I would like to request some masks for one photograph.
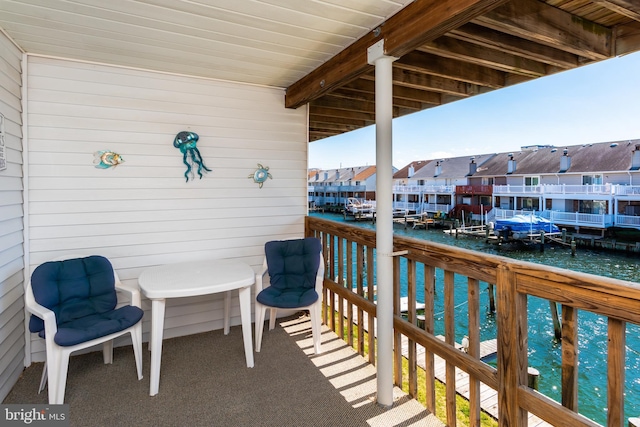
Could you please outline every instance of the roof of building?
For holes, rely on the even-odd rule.
[[[412,179],[445,178],[449,178],[453,179],[466,177],[471,172],[470,165],[473,161],[477,168],[492,158],[496,154],[482,154],[480,155],[455,157],[451,158],[435,159],[430,161],[412,176]],[[440,168],[440,173],[436,173],[439,166]]]
[[[362,166],[332,169],[323,170],[321,169],[311,169],[309,172],[309,182],[318,183],[326,182],[327,183],[355,181],[362,181],[367,179],[376,173],[376,166],[368,166]]]
[[[500,153],[487,162],[478,169],[474,176],[530,175],[564,173],[585,173],[627,171],[632,167],[633,152],[640,144],[640,140],[626,140],[622,141],[578,145],[562,147],[543,147],[509,153]],[[515,162],[515,169],[509,173],[509,160],[512,155]],[[561,160],[564,156],[568,160]]]
[[[431,160],[420,160],[416,161],[413,161],[397,171],[393,176],[393,179],[405,179],[409,178],[411,168],[413,168],[413,174],[412,176],[422,168],[426,166]]]

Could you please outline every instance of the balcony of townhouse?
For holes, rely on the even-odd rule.
[[[543,184],[542,193],[547,196],[550,195],[555,195],[566,196],[562,198],[570,198],[576,196],[612,196],[614,193],[614,185],[610,184],[584,185],[560,184]]]
[[[616,209],[614,221],[616,227],[637,229],[640,230],[640,185],[615,185],[613,190],[614,194],[614,201]]]
[[[484,195],[491,196],[493,193],[493,185],[456,185],[455,188],[455,193],[458,195]]]
[[[450,212],[453,206],[450,204],[428,203],[424,203],[421,205],[420,212],[423,213],[435,213],[433,214],[440,212],[446,213]]]
[[[542,194],[543,190],[543,185],[514,185],[508,184],[506,185],[493,185],[493,195],[496,196],[505,195],[518,196],[537,195]]]
[[[630,228],[640,230],[640,216],[632,215],[616,214],[614,217],[614,226],[622,228]]]
[[[481,410],[495,415],[500,426],[596,426],[600,424],[579,414],[578,394],[582,381],[578,374],[578,347],[586,355],[584,347],[595,341],[578,331],[578,317],[595,314],[602,317],[607,327],[604,340],[608,356],[596,362],[607,366],[600,391],[606,401],[603,426],[626,426],[636,415],[636,407],[625,417],[625,396],[640,392],[639,385],[625,381],[626,359],[626,341],[640,326],[640,288],[634,283],[547,266],[396,235],[393,239],[393,282],[384,285],[391,286],[393,297],[392,334],[394,342],[391,360],[393,367],[390,380],[411,396],[419,396],[429,412],[437,414],[449,426],[457,425],[456,413],[461,411],[458,393],[468,402],[466,425],[480,425]],[[374,352],[380,327],[377,320],[381,310],[390,306],[377,300],[376,291],[382,285],[375,282],[376,236],[375,231],[314,217],[306,217],[306,234],[322,239],[326,265],[323,295],[325,303],[322,314],[324,324],[353,347],[356,352],[383,370]],[[560,313],[562,324],[556,331],[562,350],[550,356],[549,366],[539,366],[541,376],[554,375],[562,392],[561,398],[535,391],[528,380],[530,347],[528,339],[529,321],[537,316],[532,300],[538,300]],[[486,300],[492,300],[496,291],[495,340],[480,337]],[[481,357],[488,341],[495,343],[496,364],[486,364]],[[461,315],[455,294],[465,296],[465,313]],[[436,389],[440,392],[446,402],[436,401]],[[561,372],[544,372],[554,366]],[[484,298],[483,292],[491,293],[490,298]]]
[[[540,211],[539,215],[549,220],[557,226],[569,226],[577,228],[583,227],[604,230],[614,225],[614,214],[595,214],[591,213],[569,212],[550,210]]]
[[[640,200],[640,185],[613,185],[613,192],[616,197],[622,199],[627,199]]]
[[[494,209],[489,205],[476,205],[460,204],[456,204],[450,212],[453,217],[459,216],[462,213],[470,214],[475,215],[484,215]]]
[[[427,194],[452,195],[455,194],[456,186],[450,185],[427,185],[423,187],[423,194]]]
[[[393,208],[394,212],[416,213],[420,213],[420,203],[416,201],[397,200],[393,202]]]
[[[418,194],[418,195],[423,193],[425,187],[420,185],[400,184],[402,185],[394,185],[392,190],[394,194]]]
[[[365,185],[329,185],[323,186],[315,187],[315,190],[329,193],[348,192],[363,192],[367,189]]]

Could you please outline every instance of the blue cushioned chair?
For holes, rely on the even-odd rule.
[[[265,258],[261,272],[256,275],[256,312],[255,316],[256,340],[256,351],[260,352],[266,309],[270,308],[270,330],[274,329],[277,309],[294,309],[309,310],[311,319],[315,354],[321,353],[321,333],[320,329],[321,321],[321,310],[324,267],[321,241],[315,238],[291,239],[290,240],[272,241],[265,243]],[[263,275],[268,272],[271,285],[263,289]]]
[[[69,358],[72,352],[103,343],[103,354],[104,364],[113,362],[113,339],[127,333],[131,335],[137,369],[138,379],[142,379],[142,337],[141,320],[143,316],[139,289],[126,286],[121,283],[109,260],[101,256],[93,256],[84,257],[66,257],[43,263],[34,270],[26,292],[26,308],[32,314],[29,324],[30,331],[37,334],[45,340],[47,358],[40,385],[40,393],[48,379],[49,404],[63,404],[64,398]],[[127,293],[130,299],[130,304],[117,308],[117,290]]]

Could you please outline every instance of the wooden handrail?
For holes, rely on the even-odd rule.
[[[402,360],[408,361],[408,393],[416,396],[421,387],[426,394],[426,407],[435,413],[434,360],[443,359],[446,366],[447,409],[445,414],[448,425],[455,426],[456,391],[455,386],[456,368],[469,374],[470,426],[480,426],[480,384],[498,391],[499,426],[527,426],[528,412],[553,425],[572,425],[595,426],[600,425],[577,413],[578,365],[577,349],[578,345],[577,325],[579,312],[588,311],[608,318],[607,393],[608,398],[607,425],[620,427],[624,422],[626,323],[640,324],[640,284],[609,278],[477,252],[408,237],[395,236],[393,251],[403,254],[394,258],[394,360],[395,384],[403,384]],[[362,330],[373,331],[376,306],[373,299],[374,287],[374,278],[375,231],[316,217],[306,217],[306,235],[320,237],[324,243],[326,267],[324,321],[338,334],[357,323],[359,337],[354,345],[358,352],[364,353]],[[562,402],[558,402],[528,387],[528,342],[527,303],[529,295],[562,305]],[[497,368],[480,361],[479,304],[480,281],[494,285],[496,293],[497,351]],[[467,276],[468,324],[468,354],[463,353],[455,342],[453,275]],[[444,271],[444,338],[434,336],[435,270]],[[418,326],[415,298],[417,286],[424,286],[424,325]],[[425,348],[423,368],[427,376],[426,384],[417,384],[417,364],[416,345]],[[400,314],[400,281],[407,281],[408,304],[406,318]],[[416,265],[424,265],[424,284],[417,284]],[[400,276],[400,260],[407,265],[405,278]],[[369,348],[374,349],[374,334],[369,333]],[[368,359],[375,364],[375,356],[371,349]],[[334,322],[335,312],[340,313],[338,323]]]

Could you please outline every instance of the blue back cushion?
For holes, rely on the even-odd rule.
[[[113,269],[110,262],[105,258],[100,256],[89,256],[89,257],[47,262],[37,267],[32,275],[31,284],[35,300],[55,313],[58,325],[65,324],[80,318],[96,314],[102,314],[113,310],[117,303],[117,299]],[[31,315],[29,326],[31,332],[40,332],[44,330],[44,322],[36,316]]]
[[[318,271],[322,246],[320,240],[313,238],[306,238],[293,240],[273,241],[265,243],[265,252],[270,280],[270,286],[258,294],[258,301],[266,305],[283,308],[291,308],[308,306],[318,299],[318,295],[315,291],[315,279]]]

